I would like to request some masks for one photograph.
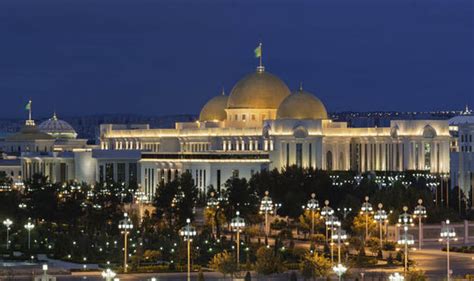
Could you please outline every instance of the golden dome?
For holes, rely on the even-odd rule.
[[[279,105],[286,97],[290,95],[290,91],[284,82],[274,75],[262,70],[258,70],[255,72],[247,75],[236,84],[232,90],[228,100],[227,107],[230,109],[248,108],[255,109],[277,109]]]
[[[227,117],[225,110],[226,109],[228,100],[228,96],[224,95],[224,91],[222,94],[211,99],[205,104],[200,113],[199,117],[199,121],[222,121],[226,119]]]
[[[326,109],[324,105],[318,98],[311,94],[305,91],[300,88],[300,89],[286,98],[280,105],[277,112],[277,118],[280,119],[328,119],[328,115]]]

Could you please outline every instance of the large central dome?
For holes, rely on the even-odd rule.
[[[290,91],[284,82],[274,75],[267,72],[258,70],[254,73],[249,74],[242,79],[234,86],[228,99],[227,107],[230,109],[277,109],[280,104],[286,97],[290,95]]]

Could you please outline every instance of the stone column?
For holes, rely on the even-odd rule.
[[[464,220],[464,244],[468,244],[469,242],[469,222],[468,220]]]

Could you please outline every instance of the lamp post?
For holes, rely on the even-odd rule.
[[[342,242],[346,240],[348,237],[345,231],[341,228],[340,223],[335,233],[332,234],[332,238],[337,240],[338,250],[338,264],[341,264],[341,246]]]
[[[319,208],[319,204],[317,200],[314,198],[316,197],[315,193],[312,193],[311,195],[311,199],[309,199],[305,207],[304,208],[309,211],[311,212],[311,236],[315,235],[314,234],[314,227],[315,213]]]
[[[443,204],[444,198],[446,201],[446,207],[449,208],[449,184],[448,177],[449,179],[449,174],[445,173],[441,173],[440,175],[441,187],[441,200]],[[443,193],[445,192],[445,199],[444,197],[443,199],[444,195]],[[444,189],[443,191],[443,187],[444,185]]]
[[[267,244],[269,232],[268,218],[268,215],[273,213],[273,203],[271,197],[269,197],[269,192],[267,191],[265,191],[265,196],[262,198],[259,211],[261,213],[259,214],[264,214],[265,218],[265,241]]]
[[[213,216],[214,216],[211,221],[211,227],[213,236],[215,237],[217,231],[216,230],[216,219],[217,215],[216,213],[219,208],[219,201],[216,197],[215,199],[215,194],[216,193],[212,192],[210,194],[209,200],[208,198],[206,209],[207,208],[213,211]]]
[[[142,223],[144,215],[144,205],[148,203],[149,202],[149,198],[144,191],[136,191],[135,194],[134,198],[136,203],[138,204],[140,220],[140,224]]]
[[[36,226],[32,223],[31,218],[28,218],[28,220],[26,224],[25,223],[24,227],[28,232],[28,249],[32,248],[31,247],[31,230]]]
[[[361,185],[360,184],[363,179],[363,176],[359,175],[355,175],[357,176],[354,176],[354,179],[357,183],[357,185]]]
[[[133,225],[127,213],[124,213],[124,219],[120,221],[119,222],[118,227],[120,231],[121,229],[124,235],[124,259],[123,270],[126,274],[128,265],[127,265],[128,239],[129,230],[133,229]]]
[[[375,214],[374,216],[374,220],[379,223],[379,232],[380,238],[379,236],[380,242],[380,248],[382,251],[383,245],[383,225],[387,218],[388,217],[386,211],[381,208],[383,208],[383,204],[381,203],[378,204],[378,209]]]
[[[415,208],[413,214],[413,218],[418,218],[418,223],[419,233],[418,237],[419,243],[418,248],[421,249],[422,245],[422,230],[423,232],[422,223],[422,218],[426,218],[427,216],[426,208],[422,205],[423,201],[424,200],[420,199],[418,200],[418,204]]]
[[[368,221],[369,216],[373,211],[373,209],[371,203],[369,203],[369,197],[367,196],[365,197],[365,201],[362,205],[361,210],[361,214],[364,214],[365,216],[365,239],[363,240],[367,240],[368,238],[368,225],[369,219]]]
[[[334,272],[335,272],[338,277],[339,281],[342,280],[342,278],[341,280],[343,274],[347,271],[347,268],[343,265],[339,263],[338,265],[333,267]]]
[[[450,226],[450,221],[446,220],[441,230],[439,242],[446,241],[447,257],[447,281],[449,281],[451,273],[450,268],[450,248],[449,250],[450,245],[450,241],[452,240],[456,241],[457,240],[455,231],[454,227]]]
[[[105,270],[104,270],[101,274],[103,278],[107,281],[112,281],[113,279],[116,275],[116,273],[110,269],[108,268]]]
[[[3,224],[6,228],[6,248],[8,251],[9,247],[10,241],[9,239],[9,236],[10,226],[14,223],[9,219],[8,218],[3,221]]]
[[[232,229],[236,232],[237,236],[237,242],[236,240],[237,248],[237,255],[236,259],[237,263],[237,267],[239,270],[240,258],[240,233],[245,226],[245,222],[244,219],[239,216],[241,212],[237,211],[236,213],[236,217],[234,217],[231,221],[231,225]]]
[[[196,230],[191,224],[191,220],[188,218],[186,221],[187,224],[183,227],[181,229],[179,235],[184,238],[182,239],[187,242],[187,280],[190,281],[191,267],[191,244],[193,237],[197,235],[197,231]]]
[[[330,241],[330,246],[331,262],[333,265],[333,237],[334,229],[340,227],[341,224],[337,217],[333,215],[330,215],[326,220],[326,226],[330,228],[331,232]]]
[[[398,244],[403,244],[404,246],[404,272],[406,275],[406,273],[408,269],[408,245],[410,245],[414,244],[413,235],[408,234],[408,227],[413,224],[413,220],[411,214],[407,213],[408,207],[404,205],[403,209],[404,213],[402,213],[399,217],[398,222],[398,226],[403,226],[404,233],[403,234],[398,241]]]
[[[352,208],[348,208],[344,207],[345,208],[337,208],[337,210],[340,214],[341,212],[343,216],[344,221],[345,220],[347,216],[351,211],[352,213]]]
[[[328,218],[334,214],[334,210],[329,206],[329,200],[325,200],[325,205],[321,210],[321,216],[323,216],[325,220],[326,222]],[[326,244],[328,241],[328,226],[326,223]]]

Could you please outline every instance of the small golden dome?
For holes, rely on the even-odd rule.
[[[300,89],[286,98],[281,104],[278,109],[277,114],[277,119],[328,119],[328,115],[325,107],[323,103],[316,97],[300,88]]]
[[[227,117],[225,109],[226,109],[228,100],[228,96],[226,96],[223,91],[222,95],[217,96],[211,99],[205,104],[200,113],[199,120],[200,121],[222,121],[226,119]]]
[[[228,100],[227,107],[230,109],[248,108],[255,109],[277,109],[279,105],[286,97],[290,95],[290,91],[284,82],[274,75],[263,70],[258,70],[255,72],[247,75],[236,84],[232,90]]]

